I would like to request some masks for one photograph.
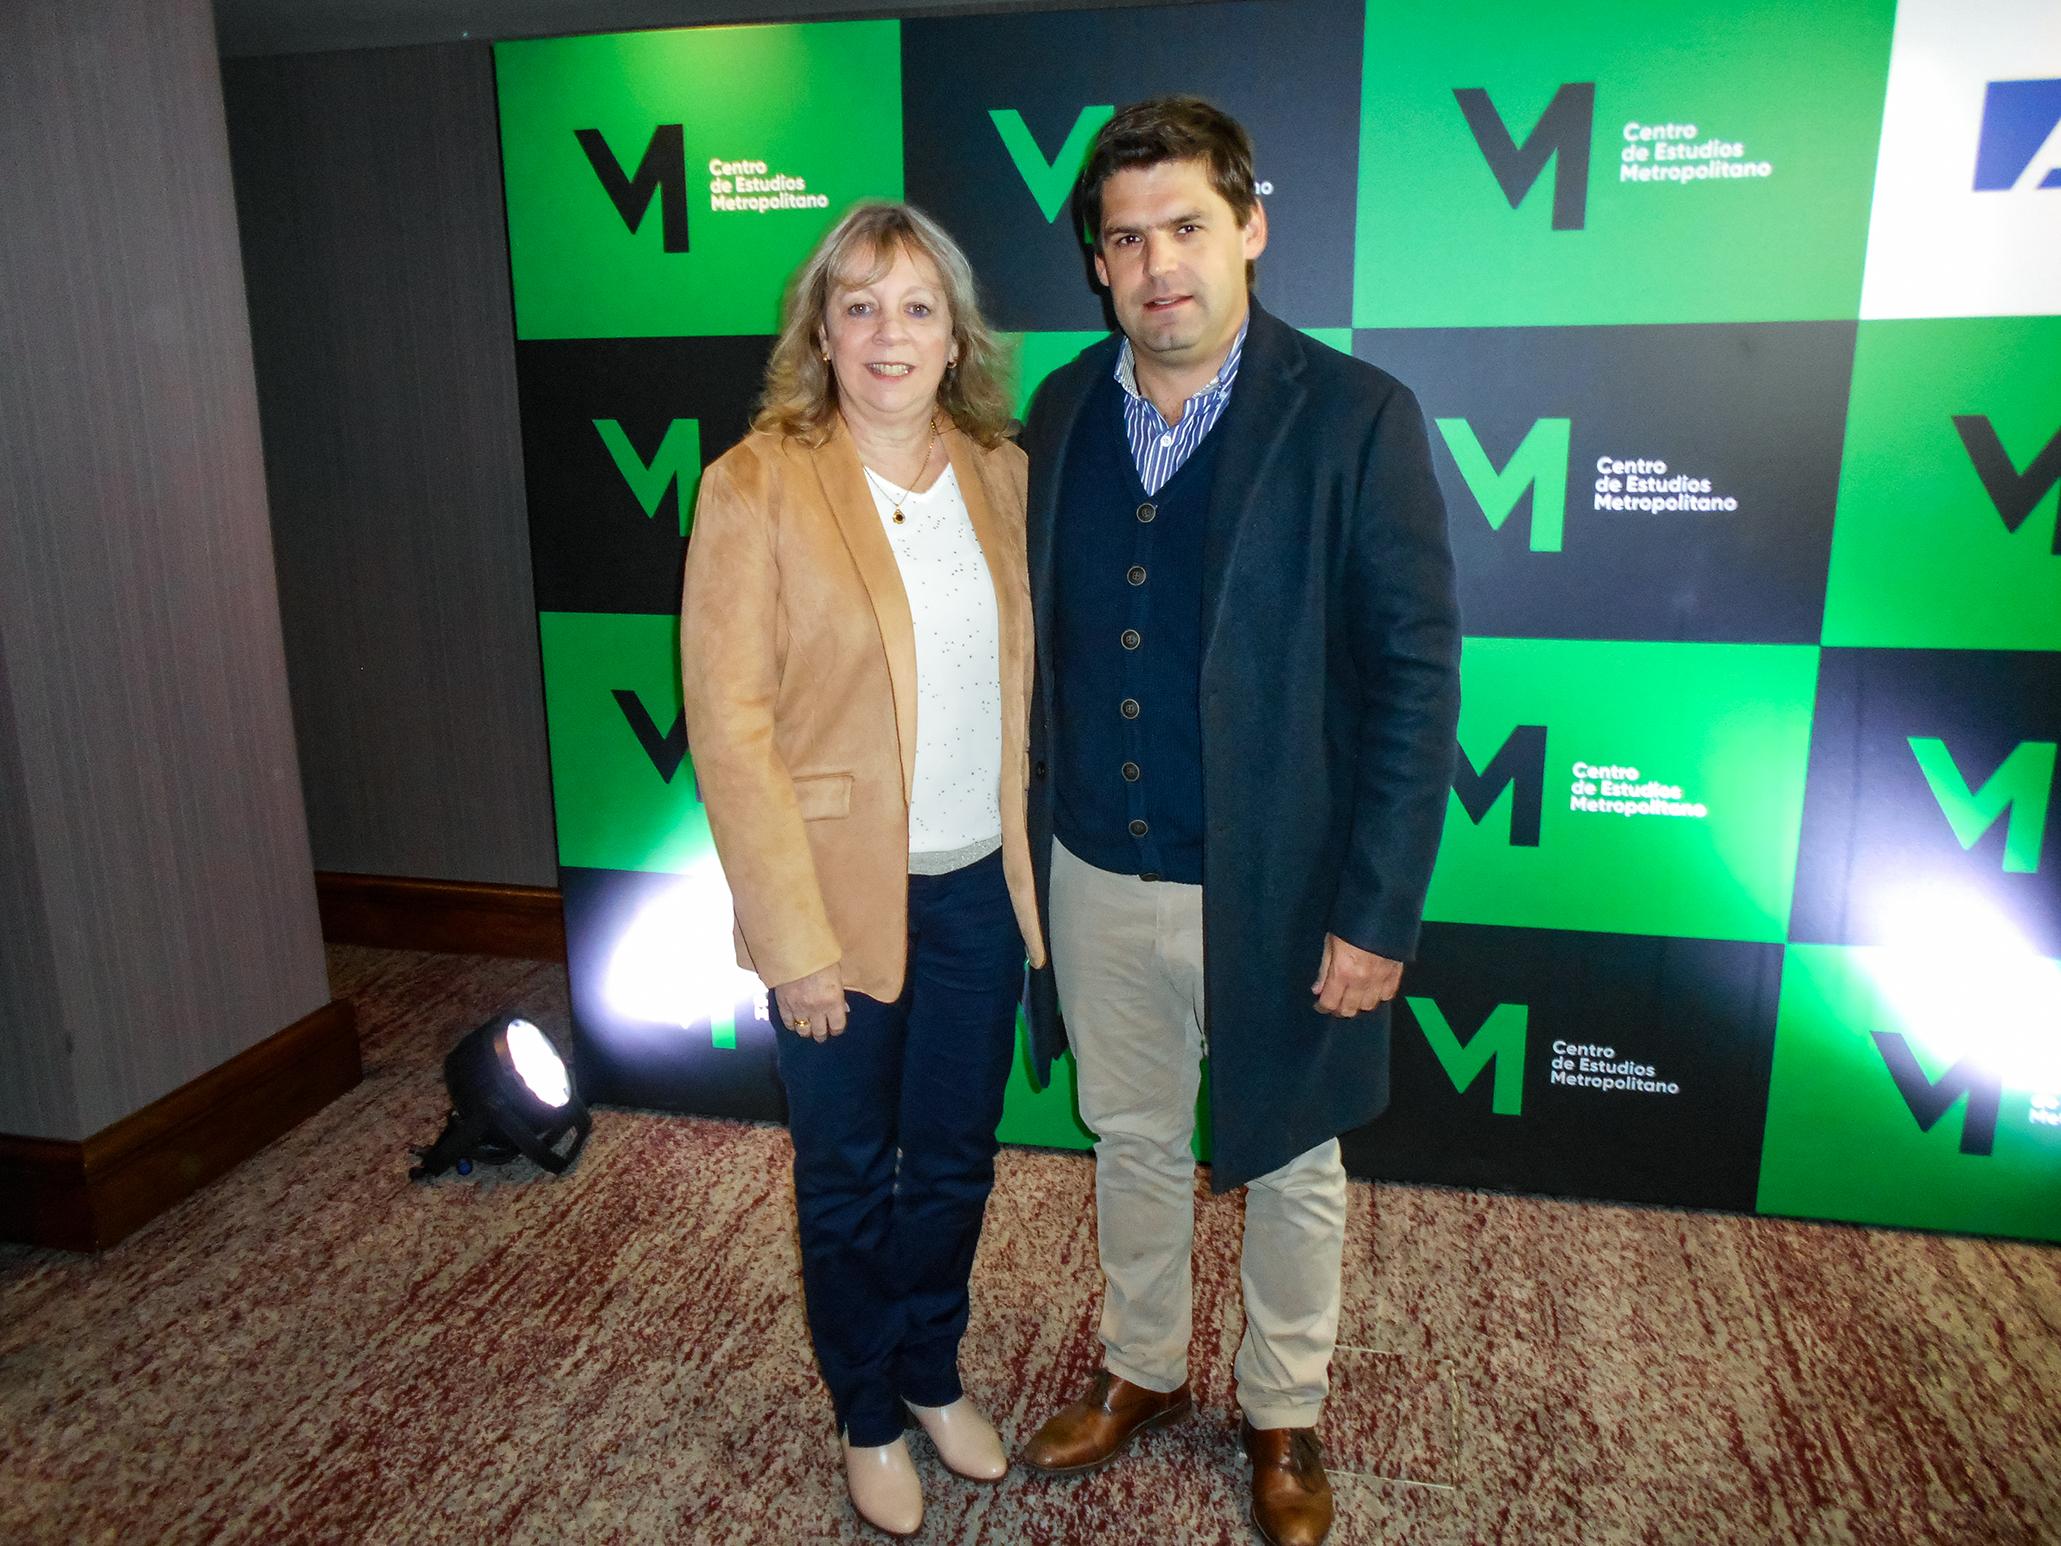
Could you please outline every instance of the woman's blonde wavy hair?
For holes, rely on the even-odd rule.
[[[771,356],[752,427],[818,446],[828,437],[838,410],[836,380],[818,342],[836,286],[872,283],[891,266],[898,250],[929,261],[943,283],[958,361],[939,383],[938,400],[957,427],[985,448],[1004,440],[1013,424],[1007,352],[980,312],[972,270],[962,250],[934,220],[906,202],[869,201],[852,208],[825,236],[792,281],[785,302],[782,327]]]

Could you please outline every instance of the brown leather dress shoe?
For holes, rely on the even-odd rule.
[[[1114,1459],[1141,1429],[1179,1421],[1193,1411],[1189,1387],[1185,1381],[1172,1392],[1155,1392],[1122,1379],[1106,1370],[1098,1371],[1084,1396],[1064,1406],[1044,1423],[1027,1444],[1021,1457],[1028,1467],[1052,1475],[1080,1474],[1097,1469]]]
[[[1241,1440],[1253,1466],[1253,1520],[1263,1538],[1273,1546],[1317,1546],[1327,1537],[1333,1521],[1333,1499],[1318,1443],[1312,1428],[1257,1429],[1241,1420]]]

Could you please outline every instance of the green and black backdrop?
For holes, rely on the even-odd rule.
[[[2061,823],[2052,823],[2061,709],[2061,15],[2045,0],[1737,0],[1720,8],[1476,0],[1237,0],[1172,8],[687,30],[502,44],[497,62],[528,485],[580,1070],[592,1096],[625,1104],[764,1118],[782,1112],[762,989],[731,961],[728,901],[708,837],[680,712],[676,648],[680,562],[701,469],[744,433],[789,272],[854,199],[909,197],[967,246],[995,320],[1020,340],[1021,394],[1106,328],[1067,202],[1088,139],[1116,104],[1175,89],[1210,95],[1252,128],[1273,231],[1261,291],[1279,316],[1411,383],[1423,401],[1452,521],[1466,626],[1462,747],[1422,949],[1397,1015],[1393,1111],[1347,1141],[1350,1167],[1372,1176],[2061,1239]],[[1069,1070],[1037,1090],[1018,1060],[1003,1137],[1080,1146]]]

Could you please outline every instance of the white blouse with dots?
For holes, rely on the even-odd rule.
[[[994,585],[953,469],[948,467],[930,488],[901,502],[902,522],[893,521],[894,505],[875,474],[867,481],[898,565],[914,623],[917,676],[917,725],[914,784],[910,805],[910,872],[940,874],[983,857],[1000,846],[1001,719],[998,618]]]

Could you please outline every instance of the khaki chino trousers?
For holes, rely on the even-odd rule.
[[[1168,1392],[1186,1380],[1191,1326],[1195,1164],[1191,1146],[1204,1038],[1202,887],[1119,875],[1090,865],[1054,842],[1050,896],[1052,958],[1068,1035],[1077,1063],[1080,1115],[1095,1135],[1098,1244],[1106,1288],[1100,1332],[1110,1371],[1144,1388]],[[1339,1320],[1347,1184],[1337,1139],[1330,1139],[1248,1185],[1240,1266],[1246,1325],[1235,1362],[1239,1406],[1257,1428],[1314,1426],[1321,1412]]]

